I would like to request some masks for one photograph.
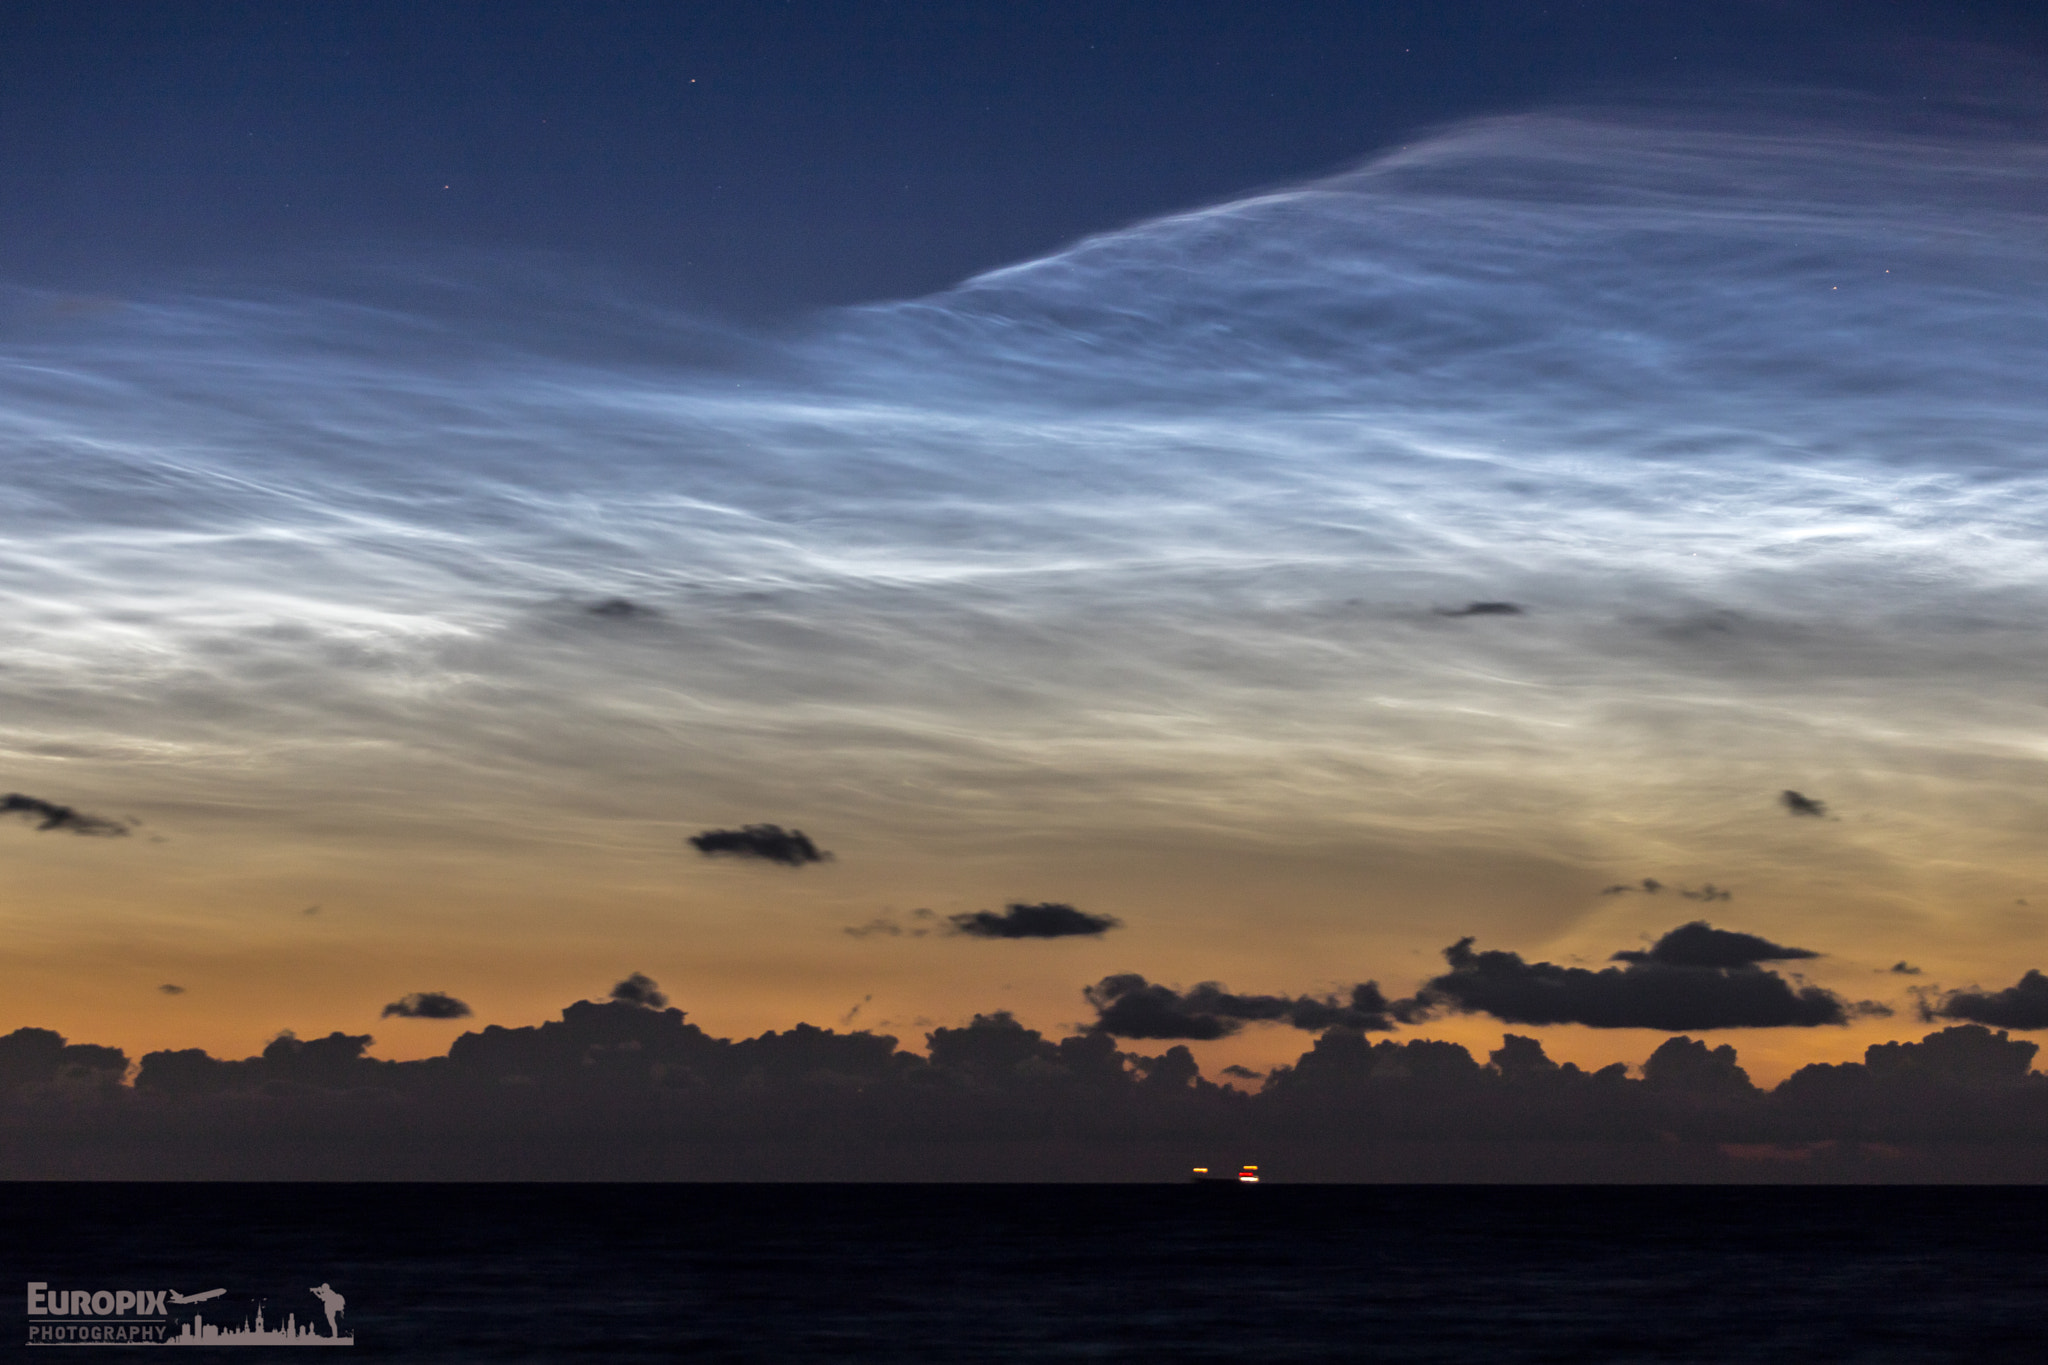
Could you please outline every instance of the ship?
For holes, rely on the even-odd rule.
[[[1190,1178],[1192,1183],[1212,1183],[1255,1184],[1260,1182],[1259,1167],[1255,1165],[1244,1165],[1233,1173],[1226,1169],[1212,1172],[1209,1167],[1194,1167]]]

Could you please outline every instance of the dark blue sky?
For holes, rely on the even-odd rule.
[[[544,249],[617,274],[666,298],[751,315],[931,291],[975,272],[1042,253],[1081,234],[1335,168],[1439,121],[1619,92],[1634,98],[1755,80],[1898,88],[1939,67],[1940,44],[2037,51],[2048,28],[2036,5],[1432,1],[1420,3],[1051,0],[1047,3],[679,2],[262,3],[11,2],[0,6],[0,242],[13,281],[115,291],[193,270],[276,268],[312,250]]]

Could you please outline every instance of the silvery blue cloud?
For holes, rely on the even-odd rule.
[[[297,288],[250,283],[109,302],[13,293],[0,349],[0,447],[8,464],[0,577],[8,624],[0,750],[153,765],[179,790],[288,783],[286,771],[365,772],[396,749],[435,757],[422,793],[604,791],[635,807],[686,774],[695,790],[787,791],[886,818],[1434,831],[1539,845],[1612,803],[1679,830],[1698,801],[1771,801],[1852,770],[1924,783],[1971,764],[1987,803],[1942,816],[2015,830],[2032,818],[2039,752],[2048,305],[2043,146],[2015,138],[1856,130],[1811,111],[1742,120],[1689,111],[1532,114],[1453,127],[1334,178],[1115,231],[928,298],[835,312],[773,335],[739,335],[546,277],[545,261]],[[1475,600],[1518,603],[1522,614],[1446,615]],[[701,820],[787,815],[698,805]],[[661,773],[640,760],[651,742],[677,755]]]

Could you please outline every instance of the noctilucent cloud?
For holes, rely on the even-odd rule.
[[[747,329],[684,315],[527,255],[399,254],[306,272],[91,296],[16,285],[0,301],[0,443],[8,457],[0,578],[7,623],[0,785],[130,832],[121,840],[7,820],[9,1020],[131,1046],[249,1047],[280,1028],[360,1028],[393,999],[466,1001],[482,1022],[529,1023],[594,981],[643,965],[706,1025],[739,1032],[843,1015],[905,1035],[1002,1007],[1049,1031],[1089,1022],[1082,987],[1118,973],[1294,1000],[1379,981],[1391,999],[1435,977],[1451,941],[1591,967],[1699,915],[1675,896],[1714,894],[1714,924],[1813,949],[1799,980],[1873,1007],[1832,1028],[1745,1032],[1743,1060],[1763,1077],[1920,1031],[1894,961],[1918,963],[1920,989],[2002,988],[2048,960],[2044,708],[2048,430],[2048,143],[2012,122],[1901,123],[1865,99],[1751,93],[1741,101],[1579,105],[1451,123],[1336,174],[1105,232],[934,293]],[[1117,931],[1007,936],[843,931],[1008,905],[1106,918]],[[832,859],[702,856],[693,835],[806,830]],[[1210,1068],[1292,1057],[1300,1037],[1254,1027],[1197,1048]],[[1643,1048],[1568,1025],[1541,1031],[1553,1055],[1602,1063]],[[445,1027],[392,1023],[386,1056],[445,1049]],[[1431,1036],[1497,1038],[1498,1022],[1449,1017]]]

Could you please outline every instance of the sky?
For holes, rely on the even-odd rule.
[[[1958,1022],[2047,1029],[2048,922],[2043,673],[2047,160],[2037,71],[2048,27],[2027,5],[1605,4],[0,4],[0,623],[1,1024],[124,1049],[251,1057],[279,1035],[374,1034],[374,1058],[434,1058],[470,1029],[533,1026],[642,972],[697,1026],[735,1038],[804,1023],[923,1040],[1002,1010],[1049,1039],[1090,1032],[1185,1045],[1209,1082],[1290,1064],[1330,1026],[1495,1049],[1510,1029],[1591,1072],[1686,1034],[1734,1047],[1759,1085]]]

